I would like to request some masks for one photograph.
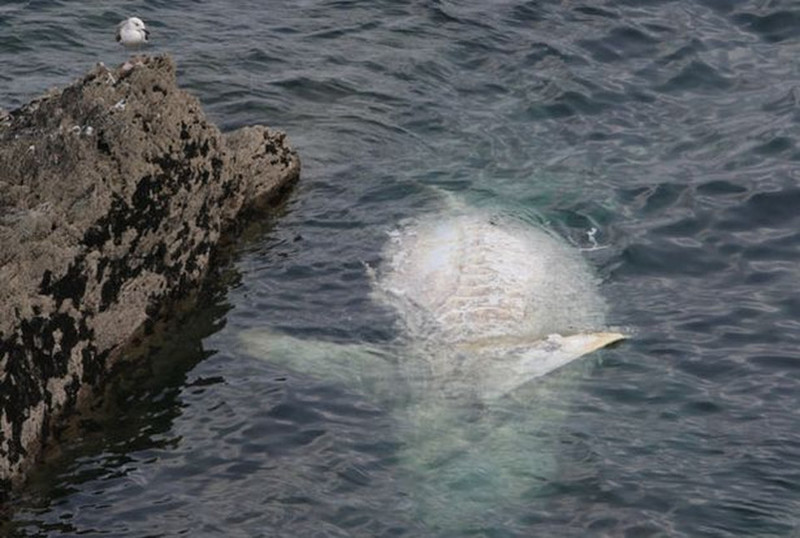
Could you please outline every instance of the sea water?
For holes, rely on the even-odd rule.
[[[85,423],[4,513],[6,534],[37,536],[109,535],[118,536],[441,536],[421,513],[402,469],[403,445],[392,410],[334,379],[309,375],[247,356],[238,345],[241,332],[267,326],[306,339],[382,346],[397,335],[393,315],[371,302],[365,265],[377,265],[386,236],[401,221],[429,211],[431,186],[533,217],[580,251],[601,279],[611,324],[633,328],[634,338],[598,359],[577,363],[558,393],[564,409],[550,425],[527,433],[533,446],[544,435],[553,460],[544,474],[530,467],[529,488],[510,495],[505,513],[474,533],[490,536],[791,536],[798,527],[800,467],[800,383],[798,271],[800,68],[800,8],[792,1],[651,0],[450,2],[444,1],[143,2],[68,3],[32,1],[0,5],[0,106],[8,109],[78,77],[96,62],[121,63],[127,55],[112,39],[116,23],[132,14],[143,18],[152,32],[150,53],[170,52],[179,64],[179,83],[199,97],[212,119],[226,130],[258,122],[286,131],[304,162],[301,182],[275,215],[252,225],[240,239],[208,300],[139,367],[114,383],[103,414]],[[520,430],[512,412],[491,422]]]

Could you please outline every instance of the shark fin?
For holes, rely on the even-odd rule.
[[[387,354],[372,346],[356,344],[346,344],[315,340],[307,340],[290,336],[276,331],[262,330],[246,330],[241,336],[243,351],[247,354],[287,368],[296,372],[322,379],[334,380],[349,385],[390,378],[393,367],[393,363]]]
[[[485,375],[481,375],[480,391],[484,400],[493,400],[508,394],[532,380],[550,373],[580,357],[613,344],[626,338],[623,334],[614,332],[598,332],[563,336],[557,334],[551,335],[528,346],[521,346],[509,352],[504,358],[497,361],[489,361],[486,365]]]

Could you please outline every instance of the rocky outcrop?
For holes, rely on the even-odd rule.
[[[36,459],[56,423],[85,403],[127,345],[168,306],[197,286],[206,274],[215,244],[244,210],[264,207],[299,176],[299,160],[282,135],[262,127],[250,127],[224,135],[206,119],[197,100],[176,86],[175,66],[168,56],[139,58],[114,71],[99,65],[80,81],[0,116],[0,346],[0,498]]]

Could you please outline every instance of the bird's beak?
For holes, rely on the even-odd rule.
[[[149,38],[150,32],[148,29],[144,29],[144,31],[146,38]]]

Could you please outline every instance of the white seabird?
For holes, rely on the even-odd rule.
[[[132,17],[123,21],[117,26],[116,41],[128,48],[136,48],[148,42],[149,32],[146,28],[144,23],[139,17]]]

